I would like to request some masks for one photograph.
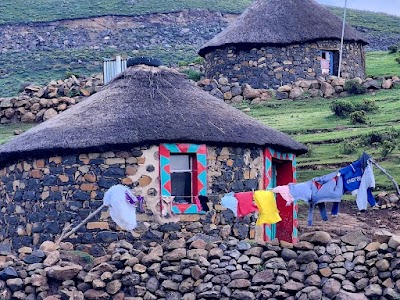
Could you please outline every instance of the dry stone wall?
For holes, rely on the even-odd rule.
[[[321,41],[314,43],[296,44],[283,47],[267,46],[250,49],[242,49],[237,46],[230,46],[220,49],[216,49],[205,55],[204,64],[207,78],[218,79],[222,77],[228,78],[229,82],[238,82],[242,84],[246,83],[250,85],[254,88],[271,88],[276,89],[280,86],[294,82],[299,79],[310,80],[316,79],[322,75],[321,62],[321,50],[340,50],[340,41]],[[342,77],[345,78],[365,77],[364,61],[363,50],[361,44],[348,42],[344,44],[342,68]]]
[[[263,185],[262,181],[264,167],[263,164],[263,153],[261,148],[249,148],[245,149],[241,148],[223,147],[208,147],[207,159],[208,167],[207,173],[208,183],[208,194],[221,194],[231,192],[250,191],[260,189]]]
[[[14,254],[4,248],[0,253],[0,297],[5,300],[16,299],[75,299],[79,300],[118,299],[134,300],[151,299],[179,300],[228,299],[252,300],[259,299],[313,300],[328,299],[347,300],[388,299],[392,300],[400,298],[400,236],[393,236],[387,232],[380,230],[369,236],[351,233],[340,237],[332,237],[326,232],[319,231],[300,235],[300,242],[295,245],[275,242],[267,245],[256,244],[234,238],[222,239],[217,236],[202,234],[190,236],[184,232],[165,232],[162,241],[156,243],[140,239],[131,242],[124,240],[112,242],[104,255],[96,258],[75,250],[73,244],[66,242],[58,246],[48,240],[41,244],[39,249],[24,247],[18,248],[18,254]]]
[[[61,232],[66,223],[79,223],[101,205],[105,190],[116,184],[123,184],[132,188],[135,194],[144,196],[146,201],[160,200],[159,158],[158,145],[148,147],[138,147],[125,151],[111,151],[103,153],[87,153],[72,155],[56,156],[40,159],[28,159],[0,168],[0,242],[11,245],[15,250],[23,245],[35,246],[46,240],[54,240]],[[149,226],[155,222],[149,207],[145,207],[145,213],[137,215],[140,227],[134,235],[120,230],[110,218],[106,209],[95,217],[84,227],[79,230],[77,235],[69,239],[80,248],[95,254],[104,252],[104,244],[123,238],[130,240],[139,237],[153,241],[162,241],[163,231],[171,228],[193,233],[215,233],[225,238],[232,236],[239,238],[255,238],[257,234],[262,236],[262,229],[255,226],[256,216],[251,215],[238,220],[232,212],[219,205],[219,200],[226,192],[255,190],[262,186],[263,161],[261,148],[250,148],[208,147],[208,191],[210,195],[210,212],[204,215],[182,215],[180,224],[168,224],[163,227],[154,229]]]
[[[91,95],[101,89],[103,83],[101,75],[88,78],[78,78],[73,75],[65,80],[52,81],[45,87],[27,84],[19,96],[6,98],[0,98],[0,124],[8,124],[13,122],[32,123],[39,123],[47,120],[53,117],[72,106],[80,102],[83,98]]]
[[[355,82],[362,86],[364,86],[367,92],[374,92],[383,89],[396,89],[400,88],[400,78],[396,76],[385,78],[369,78],[363,79],[359,78],[349,79],[339,78],[335,76],[330,76],[326,77],[319,77],[315,80],[298,80],[292,83],[281,86],[276,90],[268,89],[255,89],[246,83],[242,85],[237,82],[230,82],[228,78],[221,76],[218,80],[214,79],[204,79],[198,82],[197,85],[214,96],[230,104],[235,104],[247,102],[253,105],[261,105],[273,99],[283,100],[288,99],[296,100],[297,99],[304,99],[317,97],[332,98],[347,97],[351,95],[346,89],[346,81],[350,80]]]

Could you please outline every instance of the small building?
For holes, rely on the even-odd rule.
[[[314,80],[321,76],[338,75],[339,60],[342,29],[342,19],[332,13],[327,9],[313,0],[256,0],[247,10],[224,30],[200,48],[199,53],[204,59],[206,77],[217,79],[222,76],[228,78],[230,82],[248,83],[254,88],[276,88],[283,85],[292,83],[299,79]],[[346,25],[345,29],[341,77],[346,78],[365,77],[365,59],[363,47],[368,43],[352,26]]]
[[[0,147],[0,242],[11,242],[15,248],[24,245],[35,245],[45,240],[54,240],[66,223],[81,221],[102,204],[103,195],[112,185],[123,184],[132,188],[136,195],[144,196],[146,205],[153,213],[162,196],[176,196],[172,209],[183,221],[185,216],[204,214],[193,202],[195,195],[209,196],[210,206],[215,205],[224,193],[257,190],[277,184],[286,184],[296,179],[296,155],[305,153],[307,148],[285,134],[264,125],[198,88],[181,74],[168,68],[140,65],[129,68],[114,79],[102,90],[64,112],[16,137]],[[79,231],[77,236],[71,239],[76,243],[94,245],[124,237],[126,233],[117,230],[107,213],[103,213]],[[296,240],[296,207],[285,207],[282,199],[281,212],[285,217],[285,229],[276,231],[280,238],[290,241]],[[272,229],[268,228],[269,237],[274,237]]]

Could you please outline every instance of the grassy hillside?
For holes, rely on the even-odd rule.
[[[0,3],[0,24],[11,24],[35,22],[44,22],[65,19],[87,18],[91,16],[114,15],[139,15],[153,13],[179,11],[183,9],[207,9],[224,12],[235,13],[241,13],[251,2],[251,0],[204,0],[200,1],[196,0],[92,0],[88,1],[74,0],[2,0]]]
[[[387,34],[390,33],[400,34],[400,17],[383,13],[378,13],[358,10],[348,9],[347,19],[348,23],[354,26],[371,30]],[[337,15],[342,17],[343,13],[343,9],[338,7],[331,7],[330,5],[329,9]]]
[[[387,52],[378,51],[376,52],[367,52],[366,56],[367,58],[367,65],[366,63],[367,71],[367,76],[400,76],[400,64],[396,62],[396,57],[400,57],[400,53],[394,54],[390,54]]]
[[[308,145],[311,151],[308,155],[303,156],[298,159],[300,181],[308,180],[315,176],[322,175],[357,159],[364,150],[371,155],[400,182],[400,137],[394,139],[398,147],[385,158],[382,152],[383,148],[382,144],[371,145],[367,138],[385,135],[396,131],[400,136],[400,117],[399,113],[400,101],[400,90],[378,92],[376,96],[370,95],[355,96],[344,99],[353,103],[360,103],[365,99],[374,100],[379,108],[375,113],[368,114],[368,124],[362,125],[351,125],[349,118],[341,118],[334,116],[330,109],[331,100],[323,99],[318,99],[298,101],[272,101],[266,107],[252,108],[250,115],[275,128],[290,134],[297,140]],[[376,171],[378,189],[393,189],[391,182],[382,173]]]
[[[184,9],[207,9],[224,12],[235,13],[241,13],[253,0],[141,0],[94,0],[88,1],[72,0],[3,0],[0,3],[0,24],[12,24],[38,22],[45,22],[63,19],[68,19],[85,18],[93,16],[112,15],[139,15],[153,13],[178,11]],[[376,31],[388,33],[400,33],[400,18],[381,13],[373,13],[365,11],[353,10],[349,10],[348,15],[348,22],[355,26],[370,29]],[[337,7],[330,7],[328,8],[341,17],[342,9]]]

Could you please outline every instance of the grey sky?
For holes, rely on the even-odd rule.
[[[366,10],[379,12],[383,12],[391,14],[400,16],[400,0],[348,0],[348,7],[362,10]],[[344,7],[345,0],[317,0],[317,2],[324,4]]]

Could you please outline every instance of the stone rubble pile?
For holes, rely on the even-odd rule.
[[[203,79],[196,84],[204,90],[209,92],[216,97],[222,99],[226,102],[236,104],[245,101],[250,102],[251,105],[261,105],[274,98],[279,100],[290,99],[301,99],[317,97],[331,98],[346,97],[350,96],[349,92],[345,90],[346,79],[335,77],[337,76],[330,76],[326,78],[321,77],[317,80],[299,80],[291,84],[281,86],[275,91],[271,89],[253,89],[247,84],[241,85],[237,82],[230,82],[226,77],[221,77],[217,80],[213,79]],[[360,78],[352,79],[365,87],[369,91],[384,89],[400,88],[400,79],[397,75],[387,79],[381,78],[368,78],[364,80]]]
[[[76,251],[70,242],[61,243],[59,247],[50,241],[43,242],[38,250],[28,247],[23,247],[18,250],[18,255],[14,255],[9,252],[0,252],[0,298],[4,300],[13,299],[25,299],[29,300],[82,299],[94,300],[109,299],[145,300],[156,299],[176,300],[185,299],[239,299],[243,300],[260,299],[316,299],[400,299],[400,236],[396,236],[384,230],[376,230],[372,239],[358,231],[349,233],[339,238],[332,238],[329,233],[321,231],[303,234],[295,245],[284,242],[275,242],[265,245],[259,245],[231,237],[225,239],[200,233],[190,237],[183,232],[175,232],[165,233],[166,237],[162,243],[140,239],[131,243],[123,240],[109,244],[106,255],[95,258],[81,251]]]
[[[78,78],[73,75],[65,80],[52,81],[47,85],[43,87],[35,85],[26,85],[20,95],[14,97],[4,98],[0,98],[0,124],[6,124],[14,122],[31,123],[38,123],[49,119],[79,102],[85,97],[87,97],[100,90],[103,84],[102,76],[98,75],[93,77],[85,78],[87,77]]]

